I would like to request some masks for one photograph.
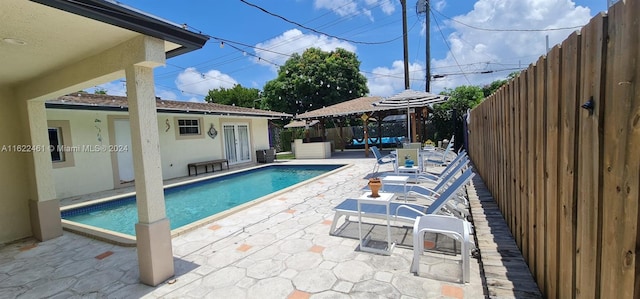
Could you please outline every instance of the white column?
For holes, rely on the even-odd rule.
[[[38,101],[32,100],[26,102],[26,111],[29,124],[29,131],[31,151],[31,161],[28,162],[31,166],[29,177],[30,181],[31,200],[29,202],[31,226],[34,237],[42,241],[58,237],[62,235],[62,230],[59,206],[59,201],[56,197],[55,185],[53,180],[51,155],[49,149],[49,144],[47,118],[44,101]]]
[[[133,65],[125,68],[128,103],[130,119],[136,194],[139,221],[136,225],[137,249],[141,282],[146,284],[156,286],[174,275],[174,269],[169,221],[166,216],[163,187],[157,116],[155,101],[153,71],[152,67]]]

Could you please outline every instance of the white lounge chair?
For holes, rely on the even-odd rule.
[[[455,136],[452,136],[452,137],[444,151],[440,157],[440,154],[435,154],[431,155],[424,160],[425,165],[444,165],[448,163],[448,157],[449,153],[453,151],[454,140]]]
[[[465,163],[465,161],[468,161],[468,157],[465,151],[460,152],[451,162],[447,164],[446,168],[438,174],[428,173],[421,173],[418,178],[423,181],[431,181],[438,182],[441,178],[445,176],[450,172],[460,163]]]
[[[405,192],[426,197],[432,197],[437,196],[449,187],[455,180],[455,176],[463,170],[469,163],[468,159],[456,164],[455,167],[451,167],[450,171],[436,182],[436,186],[429,188],[421,185],[411,184],[406,186],[403,184],[384,184],[382,188],[382,192],[395,193],[403,193]],[[363,190],[369,190],[368,186],[364,186]],[[421,176],[417,175],[418,181],[421,181]]]
[[[450,188],[448,188],[428,206],[416,204],[411,204],[396,202],[390,202],[390,208],[392,219],[398,221],[407,222],[413,224],[418,216],[433,214],[460,215],[459,211],[451,211],[450,209],[455,207],[455,205],[447,205],[448,201],[456,201],[457,194],[471,179],[475,175],[470,168],[453,182]],[[352,216],[358,216],[357,199],[348,198],[334,208],[335,213],[330,232],[331,235],[336,235],[336,227],[340,218],[344,216],[346,221]],[[365,218],[387,219],[386,207],[379,205],[361,204],[361,216]]]

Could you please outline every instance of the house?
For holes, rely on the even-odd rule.
[[[128,102],[126,97],[80,93],[74,93],[46,101],[47,122],[51,149],[54,182],[57,198],[63,198],[132,185],[134,178],[130,125],[128,110]],[[163,180],[186,176],[194,171],[188,171],[187,164],[216,159],[227,159],[230,165],[256,162],[255,151],[270,148],[268,125],[268,119],[292,117],[288,114],[264,110],[211,103],[186,102],[156,99],[157,115],[156,125],[159,136],[162,176]],[[83,183],[77,184],[80,179]]]
[[[5,243],[32,236],[39,240],[48,240],[63,235],[51,153],[47,147],[50,142],[45,102],[73,92],[122,78],[126,80],[134,172],[138,203],[137,246],[140,281],[150,285],[156,285],[174,275],[174,270],[169,223],[164,210],[158,119],[156,108],[153,69],[166,64],[166,59],[200,49],[208,40],[207,36],[189,31],[177,25],[113,1],[95,0],[3,0],[0,21],[0,103],[0,188],[0,242]],[[73,183],[80,185],[91,180],[85,176]]]

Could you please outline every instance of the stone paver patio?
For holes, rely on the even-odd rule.
[[[345,235],[330,236],[329,231],[334,215],[332,208],[346,198],[359,196],[374,163],[373,159],[359,156],[340,159],[293,161],[287,163],[351,163],[351,167],[201,227],[172,239],[176,276],[155,288],[139,283],[137,259],[135,248],[117,246],[67,232],[61,237],[44,243],[29,239],[0,246],[0,298],[480,298],[498,294],[489,292],[478,259],[471,258],[471,278],[469,283],[461,284],[460,255],[428,252],[421,262],[421,274],[417,276],[409,272],[413,252],[408,246],[401,228],[395,229],[394,238],[400,244],[389,257],[358,251],[358,240],[347,233],[354,223],[344,223]],[[509,297],[508,292],[500,291],[500,297]],[[384,228],[373,224],[374,230]],[[535,292],[530,291],[531,297],[536,297]]]

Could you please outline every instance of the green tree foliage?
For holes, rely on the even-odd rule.
[[[489,84],[484,86],[483,89],[484,96],[487,97],[492,94],[496,91],[501,87],[506,84],[511,80],[515,78],[519,75],[520,71],[516,71],[509,74],[506,79],[498,80],[496,80]]]
[[[464,115],[468,109],[472,109],[483,101],[484,97],[483,88],[476,86],[460,86],[454,89],[445,89],[441,94],[450,96],[447,102],[435,105],[431,120],[431,126],[433,135],[429,135],[429,139],[436,140],[449,139],[452,135],[456,135],[456,148],[462,144],[462,123],[464,120]]]
[[[107,95],[107,89],[103,88],[97,88],[94,90],[94,94]]]
[[[484,97],[488,97],[509,81],[506,80],[496,80],[491,83],[486,85],[482,88],[484,96]]]
[[[280,67],[277,78],[266,83],[264,88],[265,108],[277,111],[289,113],[294,115],[317,109],[363,96],[368,94],[367,82],[365,77],[359,72],[360,62],[355,54],[340,48],[330,52],[325,52],[317,48],[309,48],[301,55],[296,53]]]
[[[207,102],[244,107],[254,108],[261,108],[260,90],[253,88],[247,88],[243,87],[239,84],[235,84],[233,88],[221,88],[210,90],[209,91],[204,100]]]

